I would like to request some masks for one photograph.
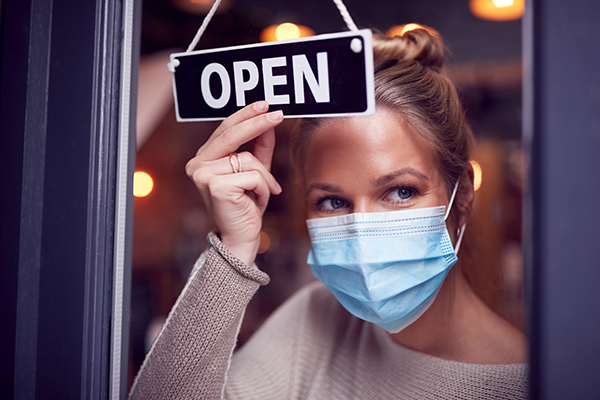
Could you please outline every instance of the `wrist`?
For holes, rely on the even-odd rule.
[[[249,266],[253,265],[259,248],[260,238],[257,238],[256,240],[248,242],[240,242],[232,239],[225,235],[221,235],[220,238],[221,242],[227,249],[233,255],[245,264]]]

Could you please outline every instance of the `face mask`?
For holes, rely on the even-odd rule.
[[[454,189],[446,215],[444,206],[388,212],[368,213],[359,213],[307,220],[312,246],[308,259],[314,276],[321,281],[350,313],[359,318],[373,323],[392,333],[398,332],[419,318],[431,305],[451,267],[456,263],[458,251],[464,230],[463,224],[455,250],[445,225],[458,185]]]

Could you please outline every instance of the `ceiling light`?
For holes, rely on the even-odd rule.
[[[207,14],[213,5],[214,0],[171,0],[172,5],[177,8],[190,14],[201,15]],[[217,10],[217,13],[219,13],[229,9],[230,7],[230,0],[222,0],[221,4]]]
[[[266,28],[261,32],[260,38],[261,42],[268,42],[273,41],[295,39],[305,37],[312,36],[316,33],[313,30],[305,26],[295,24],[287,22],[277,25],[273,25]]]
[[[473,15],[479,18],[494,21],[506,21],[520,19],[523,14],[525,6],[525,0],[469,0],[469,7]]]
[[[418,29],[423,29],[429,32],[433,36],[439,38],[439,35],[434,31],[429,28],[416,23],[408,23],[410,24],[398,25],[393,27],[386,32],[386,36],[390,37],[399,36],[403,36],[407,32]]]

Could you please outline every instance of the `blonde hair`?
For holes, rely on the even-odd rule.
[[[422,27],[391,38],[381,35],[375,35],[373,39],[375,94],[376,104],[387,108],[402,115],[430,148],[444,179],[446,191],[450,193],[463,172],[468,171],[471,150],[473,143],[473,136],[464,116],[464,112],[455,87],[446,75],[443,67],[444,59],[444,46],[438,33],[430,27]],[[328,122],[328,119],[304,119],[291,139],[292,158],[296,168],[302,177],[308,144],[313,132]]]

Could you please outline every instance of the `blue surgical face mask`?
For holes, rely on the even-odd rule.
[[[388,212],[368,213],[359,213],[307,220],[312,246],[308,259],[314,276],[325,284],[343,306],[354,316],[373,323],[392,333],[398,332],[419,318],[431,305],[451,267],[456,263],[458,250],[464,229],[463,225],[455,250],[452,244],[445,222],[456,193],[456,184],[446,214],[444,206]]]

